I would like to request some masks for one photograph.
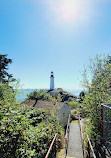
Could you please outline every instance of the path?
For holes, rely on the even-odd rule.
[[[67,158],[83,158],[82,144],[81,140],[80,131],[79,124],[77,123],[71,123],[70,125],[69,140],[68,147]]]

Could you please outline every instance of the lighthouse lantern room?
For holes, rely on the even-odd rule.
[[[54,75],[52,70],[50,78],[50,90],[54,90]]]

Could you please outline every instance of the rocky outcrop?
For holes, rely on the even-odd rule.
[[[53,97],[54,96],[57,98],[58,95],[60,94],[63,102],[68,100],[70,98],[75,98],[75,96],[74,95],[69,93],[65,91],[61,91],[57,89],[58,90],[50,90],[46,92],[50,93]]]

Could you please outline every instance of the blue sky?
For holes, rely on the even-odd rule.
[[[94,1],[86,0],[23,0],[0,0],[0,54],[8,54],[8,57],[13,59],[13,63],[9,67],[9,72],[13,74],[16,79],[20,79],[22,84],[24,88],[49,88],[50,77],[50,73],[53,69],[55,77],[55,87],[61,87],[64,89],[66,89],[75,91],[83,89],[80,85],[81,77],[81,73],[83,70],[84,65],[88,65],[89,57],[94,58],[96,54],[111,53],[111,0],[92,0]]]

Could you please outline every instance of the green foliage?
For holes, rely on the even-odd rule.
[[[47,90],[42,89],[40,90],[35,90],[31,93],[28,95],[28,99],[30,99],[35,100],[35,104],[32,106],[34,107],[38,100],[49,101],[56,103],[55,104],[62,101],[62,95],[61,94],[57,94],[53,93],[51,96],[51,94],[47,92]]]
[[[85,96],[85,91],[81,91],[79,95],[79,98],[81,99],[80,103],[81,102],[84,100]]]
[[[15,97],[16,93],[16,89],[15,91],[11,86],[8,85],[10,84],[0,84],[0,105],[4,105],[6,102],[8,104],[9,103],[13,104],[16,103],[16,98]]]
[[[85,107],[83,103],[80,103],[79,109],[79,113],[80,117],[84,118],[87,117],[87,113],[88,115],[87,110],[86,105]]]
[[[87,127],[88,127],[88,132],[91,139],[93,143],[95,150],[97,155],[98,153],[96,146],[100,143],[101,131],[101,103],[110,102],[111,102],[111,65],[109,56],[105,57],[100,56],[96,56],[96,58],[90,62],[89,70],[90,74],[89,75],[85,68],[85,70],[83,75],[84,79],[83,80],[83,84],[87,89],[87,93],[85,94],[85,98],[83,102],[87,115],[88,118],[89,116],[89,122],[90,122]],[[89,81],[87,75],[91,76]]]
[[[8,59],[6,54],[4,55],[0,54],[0,83],[8,83],[11,78],[11,81],[15,81],[15,80],[12,75],[13,74],[9,74],[7,71],[8,67],[8,64],[12,63],[12,59]]]
[[[57,88],[57,91],[58,89],[61,96],[63,102],[64,101],[65,101],[68,100],[67,95],[71,95],[72,96],[72,94],[66,91],[61,88]],[[73,98],[71,97],[69,98],[72,98],[73,100],[77,98],[77,96],[73,95]],[[66,99],[67,100],[65,100],[65,99]]]
[[[71,101],[75,101],[75,98],[69,97],[68,101],[71,102]]]
[[[51,100],[52,98],[52,97],[49,92],[48,94],[47,91],[43,89],[40,89],[40,92],[39,90],[35,90],[31,93],[28,95],[28,98],[33,100],[37,100],[35,99],[40,100]]]
[[[38,100],[52,100],[52,97],[49,92],[48,94],[47,91],[43,89],[39,90],[41,91],[35,90],[28,95],[28,99],[36,100],[35,101],[35,105],[34,103],[33,108],[36,104]]]
[[[71,114],[77,114],[77,109],[73,109],[72,111],[71,109]]]
[[[80,103],[79,103],[75,101],[69,101],[67,102],[68,104],[71,108],[72,109],[79,108]]]
[[[59,90],[61,92],[65,91],[61,88],[57,88],[57,90]]]
[[[15,92],[7,85],[0,85],[0,92],[1,96],[0,105],[0,157],[6,158],[4,157],[12,158],[19,157],[23,158],[28,157],[44,158],[52,140],[56,132],[63,135],[63,130],[61,126],[59,124],[57,118],[53,115],[50,114],[46,111],[42,109],[38,109],[24,105],[21,105],[17,104],[15,97]],[[60,146],[60,139],[56,140]],[[56,147],[59,148],[59,146]]]
[[[61,102],[62,101],[62,97],[59,93],[57,96],[57,102]]]

